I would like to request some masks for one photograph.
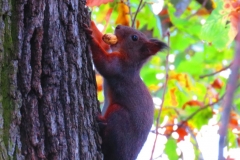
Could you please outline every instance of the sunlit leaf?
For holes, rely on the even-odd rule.
[[[204,24],[202,28],[201,35],[202,39],[213,44],[217,48],[220,50],[221,50],[227,47],[234,39],[237,33],[235,27],[236,27],[234,15],[230,18],[229,17],[229,11],[223,8],[224,4],[223,5],[223,1],[218,1],[217,7],[211,14],[207,19],[205,24]],[[231,22],[235,22],[233,24],[228,22],[231,19]]]
[[[174,132],[173,128],[173,124],[169,124],[165,127],[166,129],[164,133],[164,135],[169,136]]]
[[[169,4],[168,7],[169,14],[171,21],[174,25],[174,26],[178,28],[179,30],[184,31],[194,36],[198,36],[200,31],[201,31],[201,26],[199,22],[190,21],[186,18],[180,18],[175,16],[176,9],[172,6],[174,5]]]
[[[187,133],[186,128],[182,127],[180,129],[179,127],[176,131],[178,134],[179,135],[178,142],[185,139],[183,138],[188,135],[188,131]]]
[[[175,93],[176,89],[177,88],[174,88],[170,89],[171,100],[172,106],[177,106],[178,103],[176,97]]]
[[[155,92],[161,88],[161,86],[153,84],[148,87],[148,88],[151,92]]]
[[[239,16],[240,18],[240,2],[238,1],[230,0],[232,1],[228,0],[230,1],[224,1],[224,11],[229,14],[229,18],[231,23],[230,29],[231,28],[229,32],[229,36],[231,36],[235,37],[237,35],[238,31],[238,27],[240,19]]]
[[[240,116],[233,111],[230,113],[229,126],[229,127],[233,129],[236,128],[236,129],[239,128],[240,130],[240,126],[238,122],[238,121],[240,118]]]
[[[115,22],[115,24],[119,24],[127,26],[129,26],[129,8],[125,3],[121,2],[119,3],[118,4],[118,16]]]
[[[198,112],[196,113],[198,114],[194,115],[194,117],[188,121],[191,125],[198,129],[201,129],[202,126],[206,124],[208,124],[210,118],[212,118],[213,114],[212,109],[209,107],[205,109]]]
[[[227,141],[228,143],[227,144],[228,148],[233,148],[238,147],[238,143],[237,145],[238,141],[237,143],[236,138],[237,136],[231,131],[233,130],[228,129],[227,134]]]
[[[185,87],[189,89],[190,89],[191,85],[190,83],[187,75],[183,73],[170,72],[169,79],[169,80],[173,80],[174,79],[178,81],[180,85],[181,84],[184,88]]]
[[[197,100],[191,100],[187,102],[183,105],[183,107],[181,108],[185,109],[187,105],[190,106],[196,106],[200,107],[203,106],[203,103]]]
[[[177,143],[176,140],[172,139],[174,138],[169,138],[165,146],[165,153],[169,156],[167,157],[171,160],[177,160],[178,158],[178,156],[176,152],[177,147]]]
[[[221,89],[223,85],[223,83],[220,79],[216,78],[218,79],[215,79],[213,83],[212,82],[211,86],[216,89]]]

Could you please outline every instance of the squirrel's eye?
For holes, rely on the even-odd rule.
[[[131,36],[131,37],[133,41],[137,41],[138,40],[138,36],[134,35]]]

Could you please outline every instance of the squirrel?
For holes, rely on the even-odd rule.
[[[119,25],[115,28],[115,34],[117,38],[117,43],[109,46],[113,51],[110,55],[92,34],[94,32],[84,23],[84,29],[89,41],[90,47],[92,52],[92,56],[94,64],[99,73],[103,76],[107,84],[107,97],[109,105],[105,114],[97,117],[100,129],[100,135],[102,138],[102,149],[104,156],[104,160],[135,160],[142,147],[146,140],[153,122],[153,118],[154,106],[152,98],[147,88],[140,77],[140,70],[149,57],[168,47],[165,43],[156,39],[149,39],[141,32],[130,27]]]

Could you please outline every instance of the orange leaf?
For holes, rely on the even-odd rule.
[[[230,116],[229,125],[232,129],[237,128],[239,127],[238,118],[239,120],[239,115],[232,111],[230,114]]]
[[[230,121],[229,122],[231,127],[234,128],[238,127],[238,120],[232,117],[230,117]]]
[[[185,139],[184,138],[186,135],[187,137],[188,132],[187,134],[186,128],[180,127],[182,128],[178,128],[176,131],[178,134],[179,135],[178,142]]]
[[[103,80],[102,76],[101,76],[98,74],[96,74],[96,79],[97,87],[97,91],[102,91],[103,87],[102,88],[103,84]]]
[[[200,16],[209,15],[209,11],[205,8],[202,8],[198,10],[196,14]]]
[[[180,85],[185,87],[189,89],[191,88],[191,87],[187,74],[178,73],[172,72],[171,71],[169,78],[169,80],[173,80],[174,79],[178,81]]]
[[[90,7],[98,6],[105,3],[113,2],[113,0],[87,0],[86,3],[87,6]]]
[[[223,85],[223,82],[219,79],[215,79],[213,83],[212,82],[211,86],[216,89],[221,89]]]
[[[177,88],[174,88],[170,89],[170,92],[171,102],[173,106],[177,106],[178,104],[175,93],[176,89]]]
[[[139,29],[140,23],[140,21],[138,19],[136,22],[136,29]]]
[[[168,127],[167,125],[164,135],[168,136],[172,134],[173,132],[173,125],[169,125]]]
[[[235,37],[237,35],[238,31],[238,27],[240,19],[239,18],[240,14],[239,10],[240,12],[240,2],[238,1],[233,0],[229,1],[224,1],[224,9],[229,13],[229,17],[231,22],[231,29],[229,33],[229,36]]]
[[[185,84],[186,88],[190,89],[190,84],[187,76],[186,73],[184,77],[185,79]]]
[[[118,13],[119,13],[117,18],[115,24],[119,24],[127,26],[129,26],[129,7],[122,2],[121,1],[118,5]]]
[[[192,106],[199,106],[199,107],[203,106],[203,103],[197,100],[191,100],[187,102],[183,105],[183,107],[181,108],[185,109],[187,105]]]

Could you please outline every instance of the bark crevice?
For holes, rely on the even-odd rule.
[[[0,141],[0,158],[7,159],[64,159],[103,159],[100,145],[101,139],[98,134],[98,128],[95,117],[99,112],[96,90],[95,78],[90,55],[89,54],[87,48],[86,36],[81,27],[83,22],[88,22],[90,17],[88,9],[84,7],[85,2],[73,0],[66,1],[48,0],[50,1],[27,0],[20,0],[12,4],[8,0],[0,0],[0,5],[3,1],[8,4],[9,9],[6,13],[10,13],[11,4],[15,13],[12,16],[0,15],[0,36],[6,41],[7,36],[5,30],[9,30],[9,36],[12,40],[10,45],[3,47],[0,42],[0,62],[4,62],[5,66],[0,65],[0,84],[6,84],[6,90],[0,89],[0,138],[5,136],[4,141]],[[12,108],[8,111],[5,111],[7,107]],[[16,26],[14,31],[12,23]]]

